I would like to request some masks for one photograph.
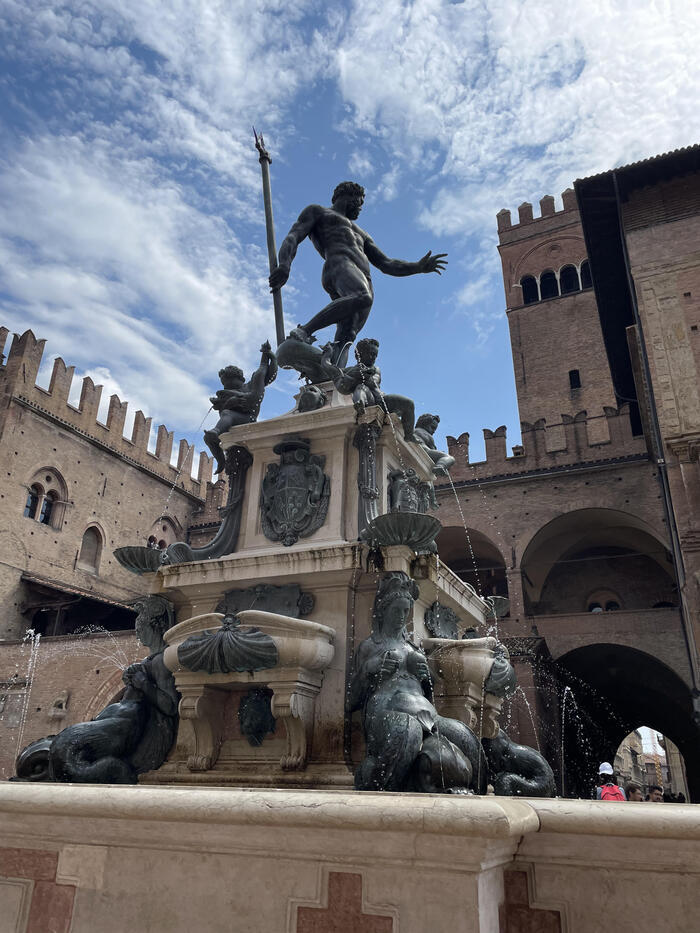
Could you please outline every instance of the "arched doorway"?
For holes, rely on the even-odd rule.
[[[648,524],[636,516],[619,510],[594,508],[574,510],[557,517],[538,531],[526,548],[521,561],[526,612],[535,616],[593,611],[639,610],[676,606],[678,601],[672,558],[666,544]]]
[[[621,644],[595,644],[575,649],[560,658],[557,664],[568,702],[562,701],[561,722],[563,761],[563,787],[566,796],[590,797],[595,784],[599,765],[603,761],[612,762],[621,743],[641,722],[672,740],[684,759],[689,793],[691,801],[700,801],[700,731],[694,722],[691,690],[683,680],[666,665],[648,653]]]
[[[639,726],[625,737],[619,745],[612,763],[617,781],[627,792],[629,788],[638,788],[643,798],[653,786],[662,787],[665,800],[675,802],[685,802],[689,799],[685,763],[679,749],[671,739],[646,726]]]
[[[483,533],[471,528],[466,531],[463,526],[450,526],[442,528],[436,540],[440,560],[463,580],[471,585],[477,593],[485,597],[492,596],[508,597],[508,590],[505,563],[499,550],[493,542]]]

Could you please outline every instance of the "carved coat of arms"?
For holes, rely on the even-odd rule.
[[[330,492],[330,478],[324,474],[325,457],[310,454],[310,440],[293,436],[284,439],[273,448],[275,453],[280,455],[280,464],[270,464],[263,478],[260,501],[262,530],[266,537],[273,541],[281,541],[284,546],[291,546],[301,537],[309,536],[323,525],[327,514]]]

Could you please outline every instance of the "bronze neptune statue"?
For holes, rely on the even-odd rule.
[[[388,258],[376,245],[370,236],[355,223],[364,202],[364,188],[355,182],[344,181],[334,189],[331,208],[313,204],[305,207],[280,246],[278,267],[270,274],[269,283],[273,292],[282,287],[289,278],[291,264],[300,243],[308,237],[323,259],[322,286],[331,298],[330,302],[306,323],[297,327],[290,336],[303,342],[310,343],[315,332],[330,325],[336,325],[333,362],[338,362],[344,346],[352,343],[367,321],[374,299],[370,265],[389,275],[400,276],[443,271],[446,265],[445,254],[427,253],[415,263]]]

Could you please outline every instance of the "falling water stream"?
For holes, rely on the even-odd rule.
[[[25,679],[25,688],[24,703],[22,709],[17,739],[17,753],[19,753],[23,747],[23,740],[27,719],[31,692],[37,663],[40,644],[41,634],[35,633],[34,629],[28,629],[23,640],[23,647],[29,645],[29,655]]]

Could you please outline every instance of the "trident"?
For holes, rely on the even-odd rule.
[[[270,275],[277,268],[278,263],[274,229],[274,224],[271,199],[270,176],[269,167],[271,159],[266,149],[262,132],[259,136],[253,126],[256,148],[259,154],[259,160],[261,167],[262,181]],[[281,290],[278,288],[272,292],[273,297],[277,343],[278,347],[285,339]]]

